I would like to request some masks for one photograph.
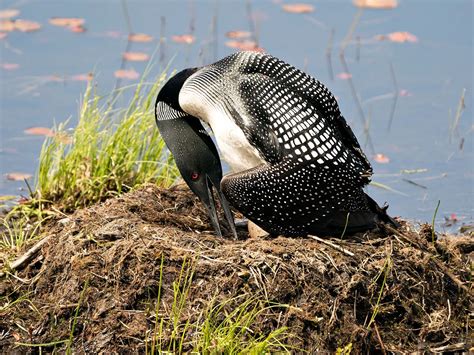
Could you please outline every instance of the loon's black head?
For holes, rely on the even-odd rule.
[[[155,108],[155,119],[161,135],[174,157],[177,166],[183,178],[190,188],[200,199],[207,209],[212,223],[218,235],[222,235],[219,225],[212,188],[216,190],[230,228],[236,238],[236,232],[232,214],[220,187],[220,182],[222,178],[222,169],[219,156],[215,145],[198,118],[187,114],[180,108],[178,100],[179,92],[185,81],[197,69],[187,69],[177,74],[166,83],[158,95]]]
[[[196,72],[200,68],[189,68],[183,70],[176,74],[167,81],[160,91],[157,97],[157,103],[161,101],[167,104],[177,111],[183,112],[179,104],[179,93],[184,83],[190,76]]]

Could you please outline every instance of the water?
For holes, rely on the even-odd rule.
[[[394,191],[371,186],[368,192],[380,203],[387,201],[390,205],[390,213],[414,221],[431,221],[437,202],[441,201],[437,219],[438,228],[447,229],[443,222],[454,213],[459,222],[450,228],[455,231],[463,223],[472,223],[474,194],[473,125],[472,117],[473,61],[473,2],[468,0],[458,1],[400,1],[399,8],[383,11],[365,10],[345,51],[347,63],[366,118],[370,120],[369,130],[374,149],[365,148],[367,154],[382,153],[391,160],[383,165],[372,160],[375,172],[373,180],[389,187]],[[0,9],[16,8],[21,11],[20,18],[39,22],[42,26],[40,31],[28,33],[13,32],[0,42],[0,63],[18,63],[20,68],[13,70],[0,69],[1,80],[0,91],[1,138],[0,159],[0,195],[25,194],[23,182],[7,181],[5,174],[13,171],[34,174],[43,137],[24,135],[25,128],[41,126],[47,127],[70,118],[73,125],[77,117],[78,105],[86,83],[70,80],[72,76],[94,71],[100,93],[108,93],[115,85],[114,71],[121,67],[121,54],[127,46],[127,23],[121,1],[99,1],[2,1]],[[250,8],[242,1],[127,1],[127,5],[132,31],[150,34],[156,39],[149,43],[133,43],[130,50],[151,53],[156,49],[161,29],[161,17],[165,18],[165,63],[174,57],[171,66],[177,69],[211,62],[233,52],[226,44],[225,32],[233,30],[250,30],[249,10],[256,20],[259,43],[266,51],[306,71],[326,84],[338,98],[341,109],[362,144],[365,140],[364,129],[348,81],[336,77],[344,70],[338,55],[339,49],[358,10],[348,1],[314,1],[316,11],[310,14],[290,14],[282,11],[280,4],[270,1],[252,1]],[[86,33],[76,33],[48,24],[48,19],[55,16],[85,18]],[[395,43],[375,40],[374,36],[407,30],[418,38],[418,43]],[[465,106],[456,131],[450,140],[450,129],[463,89],[466,89]],[[393,99],[394,85],[390,70],[391,62],[401,95],[398,99],[391,129],[387,130]],[[177,44],[170,39],[171,35],[185,34],[193,31],[197,41],[191,45]],[[328,65],[326,52],[332,28],[334,32],[332,58],[333,80]],[[146,63],[130,62],[125,66],[143,73]],[[217,43],[212,42],[212,24],[214,15],[217,19]],[[161,71],[158,52],[150,78]],[[413,174],[400,174],[404,170],[421,170]],[[136,81],[123,81],[126,86]]]

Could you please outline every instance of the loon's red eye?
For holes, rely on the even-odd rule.
[[[191,179],[194,181],[198,179],[200,175],[198,174],[200,173],[194,172],[191,174]]]

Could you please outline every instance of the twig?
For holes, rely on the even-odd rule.
[[[432,257],[430,258],[442,272],[444,272],[457,286],[463,290],[468,294],[472,294],[472,292],[469,288],[465,286],[463,282],[455,275],[441,262],[433,255],[431,255]],[[415,242],[405,235],[399,231],[389,225],[385,225],[385,228],[392,233],[393,233],[400,237],[411,245],[417,248],[424,253],[427,253],[426,249],[418,243]]]
[[[414,181],[404,178],[401,179],[406,182],[411,184],[420,188],[427,189],[428,187],[415,182],[416,181]]]
[[[450,142],[454,133],[457,129],[463,110],[464,112],[465,104],[465,96],[466,90],[464,87],[460,98],[459,101],[452,127],[451,126],[450,138]]]
[[[340,238],[342,240],[344,236],[347,229],[348,224],[350,215],[350,212],[347,213],[347,214],[344,228]]]
[[[323,253],[333,266],[338,272],[339,270],[332,257],[327,253],[324,250],[320,249],[322,250],[318,250]]]
[[[356,36],[356,61],[359,62],[360,60],[360,53],[361,43],[360,36]]]
[[[464,350],[469,351],[467,343],[457,343],[455,344],[450,344],[448,345],[435,348],[430,348],[429,350],[432,352],[436,353],[440,353],[456,351]]]
[[[336,319],[337,318],[336,311],[338,308],[340,302],[338,297],[334,301],[332,309],[331,314],[329,321],[329,323],[331,326]]]
[[[37,243],[23,255],[10,264],[10,269],[13,270],[17,270],[21,269],[24,265],[25,264],[32,259],[45,243],[47,243],[51,237],[51,235],[45,237]],[[5,272],[0,272],[0,277],[3,277],[5,274]]]
[[[259,46],[259,42],[258,38],[257,27],[254,19],[251,0],[247,0],[246,3],[246,7],[247,15],[249,23],[249,28],[252,34],[253,40],[254,40],[257,47]]]
[[[412,246],[424,251],[425,250],[426,250],[423,246],[416,242],[412,240],[407,236],[398,230],[394,228],[387,224],[386,223],[385,227],[388,231],[396,235],[401,238],[406,242],[407,242]]]
[[[345,59],[345,49],[351,39],[359,21],[363,11],[361,8],[355,15],[348,32],[341,45],[339,56],[343,67],[346,73],[350,74],[349,68]],[[356,106],[364,128],[367,126],[366,121],[367,121],[358,95],[356,90],[351,76],[349,76],[347,81],[348,81]],[[375,154],[375,151],[369,132],[366,132],[367,142],[372,154]]]
[[[190,34],[194,34],[195,30],[196,16],[194,2],[193,0],[190,0],[189,3],[190,12],[191,16],[190,15],[189,32]]]
[[[329,76],[331,80],[334,80],[334,76],[332,62],[332,56],[333,42],[335,33],[335,29],[333,28],[332,27],[330,34],[327,47],[326,48],[326,54],[328,69]]]
[[[131,22],[127,6],[126,1],[127,0],[122,0],[122,8],[124,15],[126,21],[127,27],[129,34],[133,33]]]
[[[364,113],[361,103],[352,79],[351,75],[349,75],[347,80],[349,84],[351,91],[353,97],[356,104],[357,109],[363,125],[363,127],[367,127],[367,120]],[[351,74],[345,59],[344,51],[340,51],[340,59],[344,69],[345,73]],[[375,150],[369,132],[365,132],[368,145],[370,149],[372,154],[375,154]]]
[[[28,189],[30,194],[30,198],[33,198],[34,197],[34,193],[29,183],[28,184],[28,180],[25,178],[23,179]]]
[[[370,135],[370,127],[372,116],[372,106],[369,106],[367,118],[365,124],[364,130],[363,130],[365,138],[364,147],[365,148],[366,148],[368,143],[368,139]]]
[[[467,287],[458,279],[456,275],[455,275],[441,262],[436,258],[433,257],[432,259],[436,266],[440,269],[448,276],[449,276],[454,283],[468,294],[473,294],[473,292]]]
[[[190,18],[189,29],[189,34],[194,37],[195,29],[196,15],[195,11],[194,2],[193,0],[190,0],[189,3]],[[192,43],[191,43],[186,46],[186,56],[185,61],[187,67],[189,63],[191,55],[191,47]]]
[[[218,19],[219,11],[218,0],[216,0],[213,18],[213,29],[212,33],[213,47],[213,61],[217,61],[218,55]]]
[[[351,39],[356,27],[360,20],[360,18],[363,12],[364,11],[361,7],[355,15],[348,32],[341,45],[340,53],[343,53],[348,44]]]
[[[312,235],[308,235],[308,237],[322,243],[331,247],[339,251],[340,251],[349,256],[354,257],[355,255],[354,253],[350,251],[345,249],[341,246],[335,244],[327,240]]]
[[[128,32],[127,39],[127,43],[125,49],[125,53],[130,51],[132,43],[131,42],[130,38],[133,33],[132,30],[131,22],[127,7],[126,0],[122,0],[122,8],[123,12],[126,22]],[[117,98],[119,90],[122,80],[121,78],[117,77],[113,91],[114,95],[112,95],[109,105],[113,107],[115,103],[115,99]],[[120,68],[118,69],[123,70],[124,70],[126,63],[126,61],[124,56],[122,56]]]
[[[355,15],[348,32],[347,32],[346,36],[342,42],[340,51],[339,52],[339,57],[346,73],[350,74],[349,68],[347,65],[345,56],[344,51],[352,37],[362,14],[363,11],[361,7]],[[359,97],[355,88],[354,83],[351,76],[349,76],[348,80],[351,91],[355,102],[356,102],[357,110],[362,121],[363,128],[367,126],[364,111],[362,108]],[[375,149],[368,131],[366,132],[367,142],[372,154],[375,154]]]
[[[160,37],[159,44],[160,52],[160,56],[159,60],[161,69],[164,67],[165,59],[166,59],[165,44],[165,35],[166,21],[166,17],[161,15],[160,20]]]
[[[440,204],[440,200],[438,200],[438,201],[432,220],[432,239],[433,247],[435,243],[435,221],[436,217]]]
[[[387,130],[389,133],[391,128],[391,127],[394,116],[397,103],[399,94],[399,89],[394,70],[393,65],[394,64],[390,63],[390,69],[392,80],[394,87],[394,96],[391,109],[390,114]]]
[[[387,354],[386,353],[385,347],[380,335],[376,322],[373,322],[376,335],[382,349],[383,354]]]
[[[386,190],[402,196],[409,196],[409,195],[401,191],[395,189],[389,186],[375,181],[371,181],[370,184],[370,186],[372,186]]]

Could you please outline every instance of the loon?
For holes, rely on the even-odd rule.
[[[155,118],[162,136],[176,160],[178,168],[190,187],[206,205],[212,216],[213,200],[208,198],[210,191],[198,191],[189,174],[195,171],[211,177],[212,185],[217,191],[227,219],[234,230],[227,202],[250,220],[272,235],[304,236],[308,234],[329,235],[351,234],[375,228],[380,221],[397,226],[395,221],[363,189],[370,181],[373,170],[357,139],[340,112],[336,99],[322,83],[294,67],[271,55],[248,51],[234,53],[209,66],[185,69],[169,79],[158,95],[155,107]],[[230,166],[231,173],[223,177],[219,186],[217,181],[222,172],[215,146],[199,120],[208,124],[212,131],[223,160]],[[216,216],[210,217],[218,234]],[[204,164],[208,164],[201,173]]]

